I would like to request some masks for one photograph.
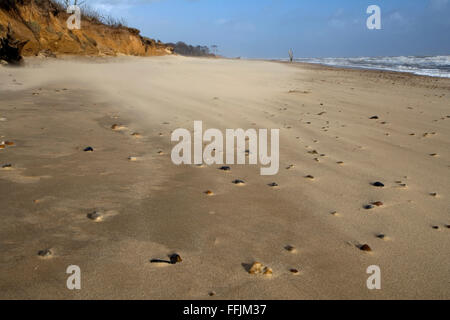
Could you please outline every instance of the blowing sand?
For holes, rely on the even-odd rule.
[[[6,142],[0,150],[0,299],[90,299],[94,298],[173,299],[320,299],[450,298],[450,211],[450,80],[374,71],[345,70],[306,65],[291,65],[273,62],[163,57],[104,60],[29,60],[26,68],[0,68],[0,141]],[[175,166],[171,160],[170,131],[179,128],[193,129],[193,120],[202,120],[204,128],[280,128],[280,172],[274,176],[260,176],[260,165],[205,166]],[[67,266],[78,265],[81,270],[81,290],[67,290]],[[381,268],[381,290],[367,290],[367,268],[373,264]],[[253,263],[260,262],[260,270],[270,270],[272,275],[251,271]],[[153,261],[173,259],[175,252],[183,260],[173,264]]]

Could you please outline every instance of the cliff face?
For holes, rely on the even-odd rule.
[[[20,42],[28,41],[21,50],[22,56],[29,56],[41,54],[48,55],[92,55],[101,56],[108,55],[112,56],[121,55],[151,56],[173,54],[173,49],[169,46],[151,39],[143,37],[139,34],[139,30],[125,27],[116,27],[108,26],[92,19],[82,17],[80,30],[68,30],[66,22],[69,16],[60,6],[49,0],[31,0],[11,1],[11,5],[5,4],[8,0],[1,0],[6,2],[0,5],[0,38],[7,38],[9,25],[14,39]]]

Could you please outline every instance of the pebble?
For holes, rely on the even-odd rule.
[[[377,202],[373,202],[370,204],[377,206],[378,207],[383,205],[384,204],[380,201],[375,201]]]
[[[182,262],[182,258],[177,254],[175,253],[170,256],[170,263],[173,264],[179,263]]]
[[[6,164],[2,165],[2,168],[11,168],[12,166],[12,164]]]
[[[16,144],[14,142],[10,141],[6,141],[5,140],[4,145],[10,146],[14,146]]]
[[[292,268],[291,267],[290,272],[293,274],[298,274],[299,273],[298,269]]]
[[[383,234],[378,234],[376,237],[380,239],[385,239],[385,235]]]
[[[270,183],[269,186],[272,187],[278,187],[278,184],[274,182],[272,183]]]
[[[239,185],[243,185],[246,183],[242,180],[237,179],[233,181],[233,184]]]
[[[437,230],[439,229],[439,226],[435,226],[437,225],[431,227],[434,229]]]
[[[314,176],[310,175],[308,175],[306,176],[304,177],[312,180],[313,178],[314,180]]]
[[[294,168],[294,165],[292,164],[286,167],[287,170]]]
[[[285,249],[290,252],[294,252],[296,251],[295,247],[291,245],[287,245],[286,247],[285,245]]]
[[[372,251],[372,250],[368,244],[365,244],[361,246],[360,247],[359,249],[363,251],[369,252]]]
[[[372,185],[376,187],[384,187],[384,184],[378,181],[376,183],[375,181]]]
[[[232,169],[228,166],[223,166],[218,169],[225,171],[229,171]]]
[[[273,274],[273,270],[259,262],[255,262],[251,267],[248,272],[250,273],[248,274],[260,274],[262,273],[263,275],[270,276]]]
[[[89,213],[88,212],[87,216],[90,220],[97,221],[101,220],[102,219],[102,215],[96,211],[93,212]]]
[[[93,148],[89,146],[90,147],[86,147],[84,150],[84,152],[92,152],[95,150]]]
[[[211,196],[215,194],[210,190],[208,190],[204,192],[206,195]]]
[[[375,119],[379,119],[379,117],[377,116],[373,116],[369,118],[373,120]]]
[[[43,249],[45,250],[40,250],[38,253],[39,256],[42,257],[48,257],[52,255],[52,251],[49,249]]]
[[[128,156],[128,160],[131,161],[137,161],[137,157],[130,156],[129,158]]]
[[[368,204],[370,205],[365,205],[364,208],[365,209],[367,210],[375,208],[373,207],[375,206]]]
[[[437,193],[430,193],[430,196],[437,197]]]

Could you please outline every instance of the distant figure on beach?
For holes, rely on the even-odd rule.
[[[294,56],[292,47],[291,49],[289,49],[288,53],[289,55],[290,61],[292,64]]]

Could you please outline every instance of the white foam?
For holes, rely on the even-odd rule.
[[[312,63],[340,67],[383,70],[412,73],[419,75],[450,78],[450,55],[445,55],[441,56],[424,56],[420,57],[414,56],[382,57],[367,57],[345,58],[303,58],[295,59],[295,61],[300,62]]]

